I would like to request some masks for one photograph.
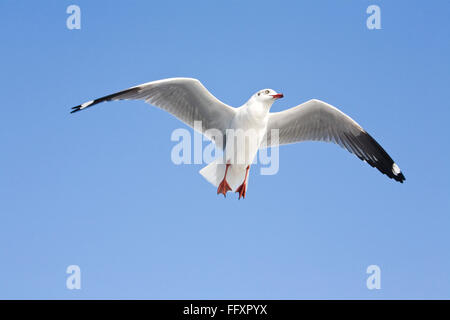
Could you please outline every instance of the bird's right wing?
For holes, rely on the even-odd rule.
[[[171,78],[167,79],[150,82],[127,89],[98,99],[92,100],[72,108],[72,113],[79,111],[105,101],[126,100],[143,100],[148,103],[156,106],[170,113],[188,125],[194,128],[194,121],[201,121],[202,134],[209,129],[217,129],[224,135],[230,123],[236,112],[235,109],[220,101],[215,97],[203,86],[199,80],[190,78]]]
[[[279,112],[269,114],[267,130],[267,135],[263,141],[263,147],[279,145],[305,141],[317,141],[332,142],[337,144],[344,148],[391,178],[402,183],[406,179],[398,166],[381,146],[356,122],[338,109],[320,100],[313,99],[290,109]],[[278,130],[278,140],[272,135],[272,130]]]

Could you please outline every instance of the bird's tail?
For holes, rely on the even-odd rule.
[[[200,170],[199,172],[205,179],[216,187],[218,187],[218,186],[223,178],[225,171],[225,166],[221,160],[217,159],[216,160],[212,162]]]
[[[223,162],[223,159],[219,158],[209,164],[200,170],[199,172],[205,179],[216,187],[218,186],[224,177],[225,173],[226,166]],[[227,181],[230,186],[233,190],[237,189],[242,183],[244,179],[246,170],[246,165],[231,165],[227,172]]]

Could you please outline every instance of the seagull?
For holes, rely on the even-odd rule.
[[[259,149],[305,141],[316,141],[331,142],[341,146],[390,178],[403,184],[405,178],[399,167],[379,144],[354,120],[332,105],[316,99],[310,100],[292,108],[279,112],[270,112],[271,107],[276,100],[283,98],[283,94],[270,89],[260,90],[251,96],[249,100],[240,107],[234,108],[222,102],[212,95],[196,78],[170,78],[141,84],[73,107],[71,114],[106,101],[127,100],[142,100],[166,111],[212,140],[224,151],[224,155],[200,170],[200,174],[217,188],[217,194],[222,194],[226,197],[227,192],[233,190],[239,194],[239,199],[245,198],[246,194],[250,167]],[[240,130],[244,132],[252,131],[247,140],[252,143],[236,144],[236,135],[231,133]],[[197,120],[201,125],[200,129],[195,124]],[[241,157],[241,161],[236,161],[236,157]]]

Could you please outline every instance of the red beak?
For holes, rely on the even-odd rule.
[[[271,96],[275,99],[279,99],[284,97],[285,96],[281,93],[279,93]]]

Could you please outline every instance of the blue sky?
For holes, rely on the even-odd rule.
[[[32,298],[245,299],[450,298],[449,167],[448,137],[450,61],[450,1],[126,1],[78,1],[0,1],[0,15],[2,111],[0,130],[2,153],[0,160],[0,298]],[[283,110],[315,97],[335,105],[359,122],[387,151],[401,167],[407,179],[403,185],[389,179],[338,146],[322,143],[304,143],[280,148],[280,171],[274,176],[262,176],[253,168],[246,200],[240,202],[233,193],[225,199],[197,173],[203,165],[174,165],[170,159],[172,130],[185,126],[169,115],[142,102],[120,102],[104,104],[85,112],[69,115],[70,106],[144,82],[176,76],[197,77],[216,97],[233,106],[242,105],[256,90],[268,87],[284,93],[286,97],[274,104],[272,111]],[[82,290],[68,290],[65,285],[67,265],[80,265]],[[73,3],[81,7],[81,30],[66,29],[66,7]],[[372,4],[380,5],[382,30],[366,29],[366,8]],[[366,289],[366,268],[373,263],[381,267],[381,290]]]

